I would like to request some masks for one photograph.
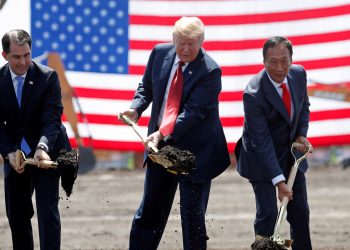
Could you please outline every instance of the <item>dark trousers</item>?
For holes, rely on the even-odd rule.
[[[167,172],[162,166],[149,163],[146,170],[146,175],[144,187],[144,194],[141,204],[134,217],[131,230],[129,250],[156,250],[159,244],[167,222],[177,188],[179,183],[180,199],[180,208],[182,225],[183,245],[183,250],[202,250],[206,249],[208,238],[206,232],[205,219],[205,215],[208,202],[211,183],[210,181],[203,183],[193,183],[188,176],[181,175],[177,176]]]
[[[6,160],[4,166],[5,178],[4,176],[5,192],[6,212],[11,230],[13,247],[14,250],[30,250],[34,249],[31,219],[34,213],[32,198],[33,193],[35,189],[36,206],[41,250],[56,250],[60,249],[60,240],[61,230],[60,217],[58,208],[59,196],[59,176],[56,170],[50,169],[39,169],[33,166],[26,166],[26,170],[22,175],[15,172]]]
[[[312,250],[310,235],[309,224],[309,208],[307,198],[307,192],[305,176],[301,171],[298,171],[293,187],[293,200],[289,201],[287,208],[287,220],[290,225],[291,238],[293,239],[292,250]],[[276,194],[276,190],[271,181],[252,181],[251,183],[254,190],[256,202],[256,217],[254,225],[255,233],[256,235],[267,236],[269,237],[273,235],[275,223],[278,215],[278,211]]]

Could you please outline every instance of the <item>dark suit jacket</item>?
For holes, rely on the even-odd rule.
[[[293,103],[294,107],[294,112],[292,122],[289,118],[281,98],[273,85],[269,79],[265,69],[260,72],[248,83],[243,96],[245,118],[242,139],[242,146],[240,151],[237,169],[242,176],[252,180],[271,180],[275,177],[281,174],[288,176],[290,169],[290,150],[291,144],[297,136],[307,136],[309,117],[309,101],[307,93],[307,86],[306,73],[302,66],[293,65],[290,69],[287,77]],[[304,172],[307,170],[307,162],[303,161],[299,166],[299,169]]]
[[[221,173],[229,166],[230,162],[226,141],[221,123],[219,118],[218,97],[221,90],[221,70],[217,63],[204,52],[204,50],[200,50],[199,54],[193,62],[189,63],[183,73],[184,83],[180,109],[172,136],[173,140],[173,146],[191,151],[197,158],[197,168],[191,175],[194,181],[210,180]],[[171,69],[175,59],[176,54],[174,45],[170,44],[160,44],[155,47],[150,56],[142,81],[139,85],[132,103],[131,108],[135,109],[140,117],[143,111],[152,103],[151,119],[148,128],[148,135],[158,130],[157,123]]]
[[[19,148],[23,136],[32,150],[31,154],[32,156],[39,142],[45,143],[49,149],[49,154],[53,161],[58,156],[61,149],[70,149],[68,138],[65,129],[61,123],[61,119],[63,108],[61,101],[61,91],[57,73],[48,67],[32,62],[25,78],[22,96],[21,109],[18,105],[8,64],[4,65],[0,70],[0,153],[5,158],[9,152],[12,152]]]

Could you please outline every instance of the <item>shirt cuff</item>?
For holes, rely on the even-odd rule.
[[[273,178],[272,181],[272,182],[274,186],[278,183],[282,181],[285,181],[286,180],[283,174],[282,174],[280,175],[279,175]]]

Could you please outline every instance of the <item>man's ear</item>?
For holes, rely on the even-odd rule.
[[[2,54],[3,58],[7,61],[7,55],[3,50]]]

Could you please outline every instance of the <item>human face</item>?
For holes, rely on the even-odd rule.
[[[19,45],[11,41],[10,48],[10,52],[8,53],[2,52],[2,54],[5,60],[8,61],[10,67],[13,72],[17,75],[22,75],[26,73],[27,72],[31,62],[31,50],[28,44],[23,45]]]
[[[273,80],[278,83],[282,83],[287,75],[288,75],[289,69],[291,65],[292,60],[288,50],[286,46],[282,44],[278,44],[273,47],[268,49],[266,55],[264,62],[265,67],[269,75],[272,79]]]
[[[190,38],[177,35],[178,36],[174,36],[173,40],[175,45],[176,53],[181,61],[187,63],[192,62],[197,56],[201,47],[202,43],[201,39],[199,38]]]

